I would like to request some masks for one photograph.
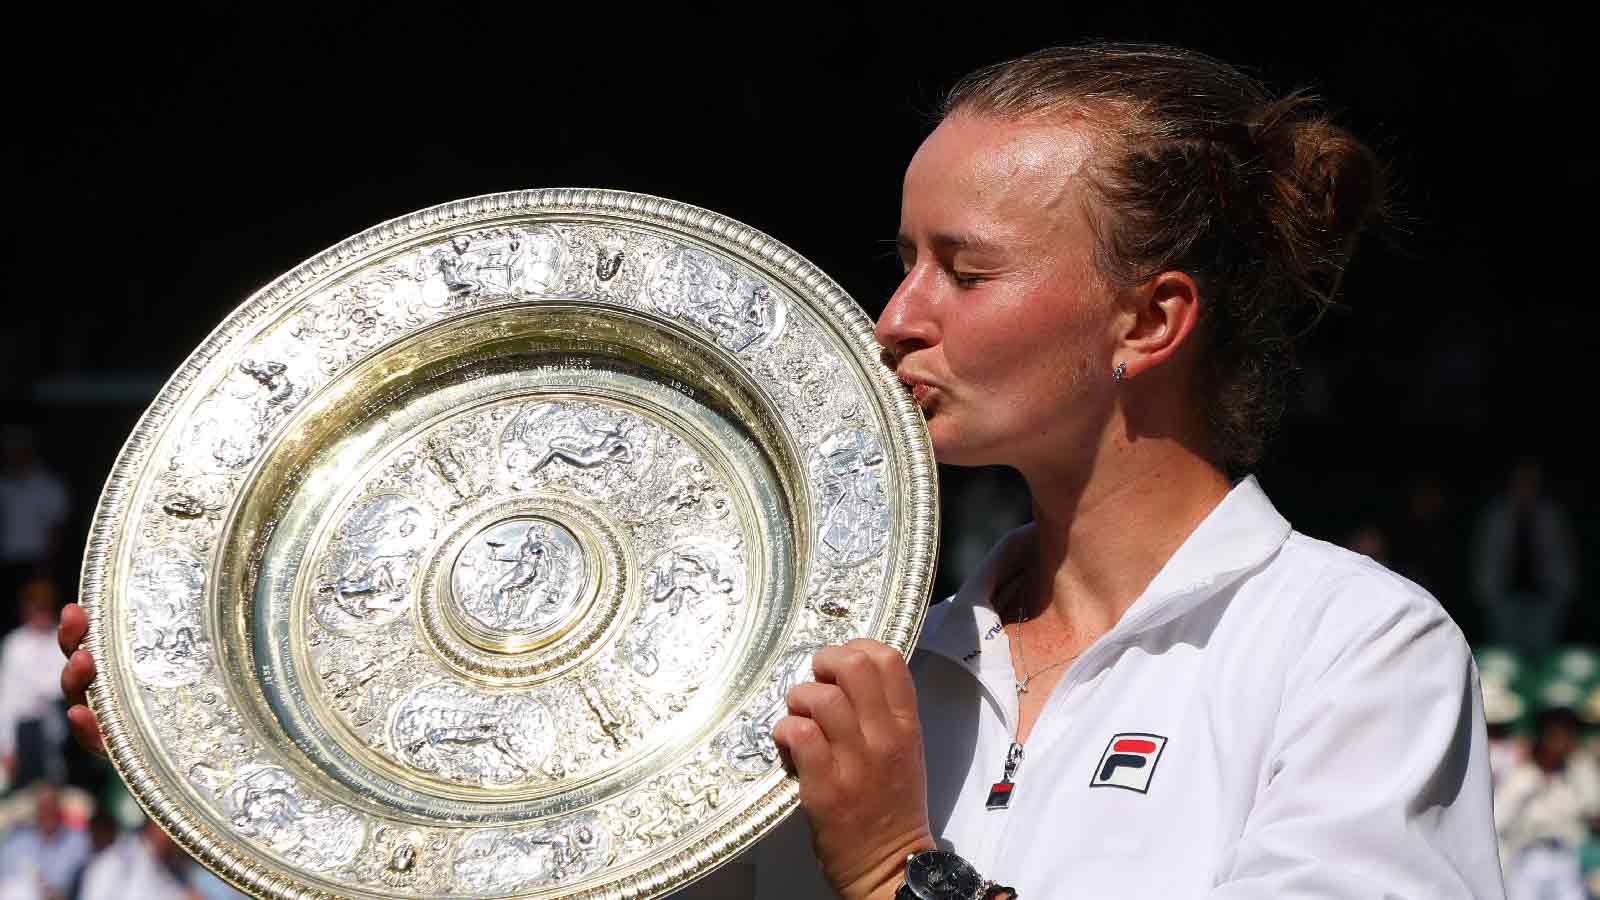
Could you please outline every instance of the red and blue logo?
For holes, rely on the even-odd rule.
[[[1091,781],[1090,787],[1115,787],[1142,793],[1147,793],[1158,762],[1167,741],[1167,737],[1146,733],[1121,733],[1113,736],[1107,746]]]

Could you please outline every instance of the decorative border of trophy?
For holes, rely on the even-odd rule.
[[[683,886],[749,846],[797,805],[770,733],[819,646],[869,636],[909,653],[927,602],[937,542],[936,477],[922,416],[879,357],[869,320],[842,289],[784,245],[725,217],[672,201],[612,191],[556,190],[496,194],[433,207],[375,227],[310,260],[249,298],[187,359],[143,417],[116,462],[94,518],[81,587],[100,675],[90,694],[113,762],[139,801],[192,855],[257,897],[656,897]]]

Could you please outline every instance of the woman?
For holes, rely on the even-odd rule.
[[[760,897],[897,897],[1501,897],[1483,726],[1472,660],[1458,630],[1428,594],[1370,561],[1292,532],[1248,473],[1277,412],[1291,333],[1330,302],[1359,229],[1382,208],[1383,172],[1370,152],[1295,96],[1277,100],[1235,69],[1193,52],[1139,44],[1052,49],[975,73],[957,87],[905,176],[899,246],[907,275],[878,323],[878,340],[925,413],[939,459],[959,465],[1009,464],[1028,480],[1035,523],[1007,537],[956,597],[933,607],[911,667],[884,645],[860,640],[816,655],[816,682],[796,686],[774,735],[795,766],[806,816],[757,847]],[[93,663],[79,650],[62,675],[71,703],[80,703]],[[964,886],[926,877],[962,868],[936,846],[961,855],[978,874]],[[63,649],[82,639],[81,612],[63,614]],[[87,708],[69,711],[82,741],[98,740]]]
[[[1296,96],[1276,100],[1234,68],[1195,53],[1153,46],[1102,45],[1050,50],[976,72],[956,87],[905,175],[899,242],[906,275],[878,323],[877,337],[924,411],[941,462],[1018,468],[1032,492],[1034,523],[1006,538],[955,598],[934,606],[910,670],[886,647],[861,640],[816,655],[816,683],[797,686],[774,735],[793,761],[822,876],[846,900],[983,894],[902,889],[908,856],[940,845],[1022,897],[1501,897],[1483,722],[1473,663],[1459,631],[1428,594],[1369,560],[1293,532],[1248,473],[1276,416],[1291,334],[1330,302],[1361,226],[1382,209],[1383,172],[1371,152]],[[825,896],[802,845],[781,833],[758,848],[761,898]],[[910,869],[953,860],[916,856]]]

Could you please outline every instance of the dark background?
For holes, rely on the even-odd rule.
[[[897,227],[899,179],[942,89],[970,68],[1046,45],[1095,38],[1158,40],[1197,48],[1253,70],[1280,89],[1311,85],[1392,163],[1405,218],[1384,241],[1367,241],[1347,278],[1347,311],[1327,319],[1307,344],[1303,389],[1259,473],[1277,504],[1301,530],[1337,541],[1365,523],[1407,540],[1401,517],[1411,485],[1431,477],[1441,488],[1460,566],[1431,586],[1472,635],[1478,619],[1464,593],[1467,535],[1515,456],[1536,453],[1587,550],[1596,547],[1596,502],[1587,480],[1590,397],[1587,257],[1598,153],[1576,134],[1593,91],[1583,25],[1514,3],[1490,13],[1353,6],[1189,9],[1128,2],[1033,9],[983,2],[947,12],[903,5],[639,8],[628,4],[435,4],[426,8],[355,2],[307,11],[43,6],[11,19],[11,84],[12,268],[0,380],[8,420],[35,425],[47,461],[74,489],[73,552],[114,454],[156,389],[212,327],[259,286],[342,238],[394,215],[473,194],[532,187],[593,186],[648,192],[711,208],[762,229],[812,259],[876,315],[900,274],[887,242]],[[1570,631],[1575,640],[1600,635],[1583,587]],[[970,476],[947,472],[954,497]]]

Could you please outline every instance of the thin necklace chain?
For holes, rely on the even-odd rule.
[[[1073,655],[1049,664],[1033,672],[1029,672],[1027,666],[1024,642],[1022,638],[1022,624],[1030,619],[1024,618],[1015,623],[1019,658],[1023,672],[1023,678],[1017,683],[1016,688],[1019,695],[1028,692],[1028,686],[1034,678],[1052,669],[1068,664],[1080,656],[1082,651]]]
[[[1029,672],[1026,660],[1025,645],[1022,636],[1022,625],[1033,617],[1020,613],[1027,608],[1021,601],[1022,577],[1020,576],[1011,582],[1012,601],[1019,607],[1019,619],[1014,623],[1019,659],[1023,675],[1016,685],[1018,695],[1028,692],[1028,686],[1034,678],[1055,668],[1068,664],[1080,656],[1083,651],[1049,664],[1033,672]]]
[[[1004,809],[1010,806],[1011,789],[1024,756],[1024,750],[1020,739],[1021,711],[1019,707],[1002,771],[1002,779],[991,788],[990,798],[987,804],[989,809]],[[1023,675],[1016,685],[1018,699],[1028,691],[1028,686],[1034,678],[1046,672],[1075,660],[1082,652],[1049,664],[1034,672],[1028,671],[1021,625],[1031,618],[1020,611],[1015,631],[1019,660]],[[1007,586],[1012,600],[1021,611],[1027,609],[1020,597],[1022,590],[1022,580],[1020,576]]]

